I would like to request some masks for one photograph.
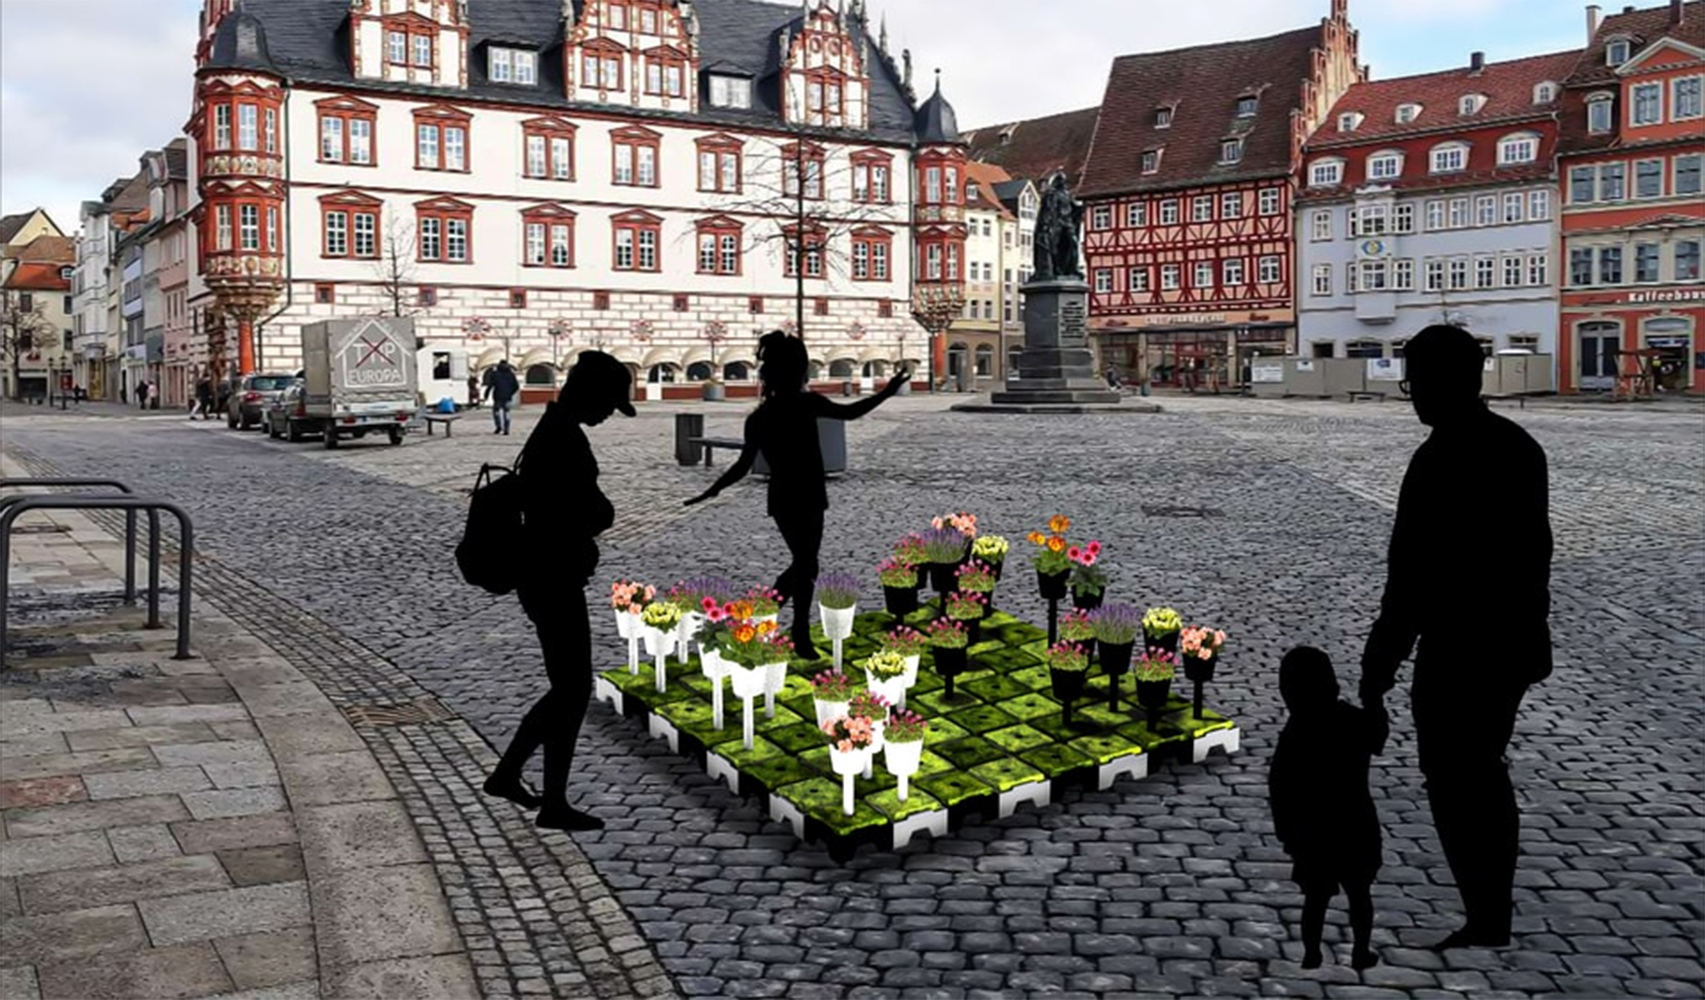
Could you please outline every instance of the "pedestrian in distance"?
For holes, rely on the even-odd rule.
[[[213,385],[211,379],[204,375],[197,383],[195,393],[195,407],[191,415],[192,419],[199,415],[203,421],[210,420],[213,403]]]
[[[1469,332],[1435,324],[1406,343],[1404,390],[1430,434],[1415,452],[1402,483],[1388,550],[1388,581],[1361,660],[1361,703],[1370,707],[1393,687],[1400,663],[1415,652],[1411,700],[1420,767],[1439,839],[1465,908],[1465,924],[1432,947],[1503,947],[1509,945],[1520,820],[1505,755],[1527,687],[1550,676],[1549,577],[1554,542],[1549,522],[1547,461],[1542,447],[1516,423],[1489,410],[1480,396],[1484,353]],[[1498,510],[1495,552],[1488,552],[1475,513]]]
[[[492,400],[492,413],[494,424],[494,433],[506,435],[510,434],[512,402],[519,392],[519,380],[506,358],[499,361],[495,367],[487,371],[485,378],[485,394]]]
[[[1117,391],[1121,390],[1121,384],[1117,368],[1114,364],[1109,363],[1105,373],[1105,379],[1110,390]]]
[[[602,829],[602,820],[569,805],[566,791],[575,746],[592,693],[594,676],[590,623],[585,591],[601,555],[594,538],[613,524],[614,508],[597,486],[599,469],[583,427],[599,426],[616,411],[632,418],[636,413],[629,399],[632,378],[626,366],[602,351],[581,353],[560,393],[529,436],[518,461],[523,531],[517,551],[524,561],[516,591],[523,609],[536,629],[550,688],[528,711],[484,787],[485,792],[539,810],[536,822],[539,827],[575,831]],[[543,748],[543,793],[535,794],[523,783],[522,772],[533,753]]]
[[[1302,921],[1303,969],[1315,969],[1322,965],[1321,939],[1327,907],[1340,888],[1346,894],[1354,941],[1351,966],[1360,971],[1380,961],[1370,944],[1373,910],[1370,889],[1381,863],[1382,835],[1369,787],[1370,758],[1382,752],[1389,733],[1389,717],[1379,700],[1359,708],[1339,699],[1339,685],[1329,657],[1318,649],[1302,646],[1287,652],[1280,665],[1279,686],[1289,717],[1278,739],[1269,773],[1269,799],[1276,836],[1293,860],[1292,877],[1304,894]]]
[[[747,475],[761,452],[770,470],[767,513],[774,519],[791,556],[791,563],[774,583],[782,603],[793,602],[792,640],[796,656],[809,660],[818,659],[810,634],[811,608],[828,503],[824,462],[817,430],[817,419],[852,420],[863,416],[897,393],[911,376],[903,366],[879,393],[851,404],[838,404],[808,389],[809,358],[803,341],[775,330],[760,339],[758,350],[762,402],[744,423],[744,446],[736,463],[704,493],[685,502],[689,506],[712,498]]]
[[[467,379],[467,406],[473,409],[481,403],[481,384],[479,378],[470,372]]]

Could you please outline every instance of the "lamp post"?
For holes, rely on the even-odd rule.
[[[911,314],[929,335],[931,344],[930,359],[930,389],[934,392],[937,382],[938,367],[944,366],[945,356],[940,340],[944,332],[963,311],[965,300],[963,288],[957,284],[925,283],[914,288],[911,304]]]

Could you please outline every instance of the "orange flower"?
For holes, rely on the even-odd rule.
[[[734,634],[735,640],[740,643],[746,643],[751,641],[757,633],[755,628],[750,625],[742,625],[735,629]]]
[[[771,620],[765,620],[757,624],[756,629],[757,634],[761,636],[767,635],[776,630],[776,622]]]
[[[739,601],[734,603],[734,617],[742,619],[748,619],[752,617],[755,609],[753,603],[748,601]]]
[[[1033,531],[1028,534],[1027,539],[1031,543],[1039,545],[1045,544],[1046,538],[1041,532]]]
[[[1063,515],[1054,515],[1048,523],[1049,530],[1057,535],[1063,533],[1068,530],[1071,524],[1070,520]]]
[[[1047,542],[1047,546],[1051,552],[1059,553],[1066,548],[1065,540],[1061,537],[1056,535],[1049,538]]]

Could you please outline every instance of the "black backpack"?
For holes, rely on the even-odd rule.
[[[455,551],[457,564],[465,581],[496,595],[505,595],[514,591],[520,581],[518,550],[523,524],[522,490],[520,477],[514,469],[486,464],[481,467],[471,496],[464,534]]]

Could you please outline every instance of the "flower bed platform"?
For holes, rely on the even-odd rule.
[[[692,757],[736,793],[765,799],[772,819],[788,822],[803,841],[823,841],[834,859],[845,860],[864,842],[883,850],[902,848],[921,832],[942,836],[978,815],[988,820],[1009,815],[1023,802],[1044,806],[1070,787],[1108,788],[1120,776],[1146,778],[1152,762],[1175,757],[1200,762],[1216,747],[1229,754],[1238,750],[1240,733],[1233,721],[1206,709],[1200,719],[1192,716],[1190,703],[1175,691],[1154,731],[1147,727],[1129,676],[1123,677],[1119,710],[1107,709],[1107,679],[1093,668],[1083,697],[1076,702],[1073,727],[1065,727],[1042,660],[1046,632],[1001,612],[985,620],[982,641],[971,647],[969,670],[957,677],[951,701],[927,652],[906,705],[930,721],[921,770],[913,777],[907,802],[898,800],[896,779],[887,773],[878,754],[871,779],[857,779],[855,814],[842,813],[841,780],[831,769],[830,752],[817,726],[807,668],[795,661],[770,718],[757,700],[754,747],[746,751],[741,740],[741,702],[725,689],[724,729],[712,727],[711,682],[704,677],[696,656],[683,665],[669,664],[665,692],[657,693],[652,662],[642,660],[637,676],[621,666],[598,674],[595,693],[626,717],[644,720],[651,735],[668,740],[672,750]],[[899,621],[886,613],[861,613],[843,649],[848,676],[863,679],[857,664],[874,651],[879,637]],[[931,617],[925,610],[905,622],[919,627]],[[1181,676],[1175,686],[1191,690]]]

